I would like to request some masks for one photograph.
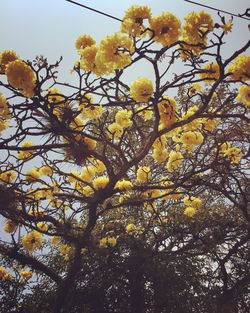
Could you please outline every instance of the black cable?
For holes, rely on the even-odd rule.
[[[197,5],[207,8],[217,11],[228,14],[232,16],[238,17],[246,20],[250,21],[250,19],[238,14],[239,15],[230,12],[219,9],[217,9],[213,7],[203,4],[194,2],[195,1],[185,0],[183,1],[187,2]]]
[[[84,5],[76,2],[75,1],[67,0],[66,1],[77,5],[85,8],[95,12],[103,15],[108,17],[119,21],[122,22],[122,20],[118,18],[103,12],[97,10]]]

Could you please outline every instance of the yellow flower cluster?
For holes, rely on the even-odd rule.
[[[184,215],[186,215],[188,217],[192,217],[197,213],[197,209],[193,207],[186,207],[184,211]]]
[[[94,45],[96,43],[94,39],[89,35],[84,34],[84,35],[79,36],[76,41],[75,44],[76,49],[80,52],[87,47]]]
[[[138,115],[142,117],[144,121],[147,121],[152,119],[153,115],[153,110],[144,105],[140,105],[139,107],[138,105],[137,111]]]
[[[140,36],[144,32],[146,28],[143,24],[144,20],[149,20],[151,17],[151,10],[148,6],[144,6],[132,5],[126,12],[124,17],[123,18],[121,26],[121,32],[126,33],[132,36]]]
[[[174,43],[178,40],[181,33],[181,25],[180,21],[176,16],[169,12],[165,12],[161,15],[155,17],[150,20],[150,26],[153,31],[155,41],[160,43],[164,46],[168,46]]]
[[[214,62],[210,62],[210,63],[205,64],[203,68],[204,72],[200,73],[200,77],[205,81],[203,82],[211,83],[219,78],[220,74],[220,68],[218,64]]]
[[[135,224],[131,223],[127,225],[126,224],[125,230],[128,234],[132,234],[136,232],[137,230],[137,228]]]
[[[224,142],[220,147],[219,152],[221,156],[227,157],[232,164],[236,164],[240,163],[240,162],[242,158],[243,154],[241,150],[241,148],[238,148],[233,146],[228,142]]]
[[[23,247],[29,251],[33,252],[35,250],[41,248],[42,244],[42,234],[36,231],[32,231],[26,234],[26,235],[22,237],[22,243]]]
[[[180,140],[181,142],[187,145],[198,145],[202,143],[204,139],[203,135],[200,132],[196,131],[187,131],[182,134]]]
[[[93,181],[93,186],[96,190],[103,189],[106,187],[109,182],[109,178],[106,176],[100,176],[96,178]]]
[[[18,159],[23,159],[21,160],[28,159],[31,155],[32,157],[32,151],[28,150],[20,150],[22,151],[18,151]],[[35,146],[34,145],[32,141],[30,140],[25,140],[21,146],[22,147],[26,148],[31,147]]]
[[[199,11],[201,12],[191,12],[183,19],[185,19],[185,23],[183,27],[183,33],[182,35],[185,42],[196,45],[201,44],[206,45],[207,38],[207,34],[212,31],[213,31],[214,27],[214,23],[212,18],[211,17],[208,13],[204,11]]]
[[[123,179],[118,181],[117,182],[115,186],[115,188],[116,188],[122,191],[122,190],[126,190],[126,191],[131,189],[133,185],[132,185],[131,181]]]
[[[148,166],[139,166],[138,170],[137,168],[136,177],[136,182],[139,183],[144,183],[151,179],[152,174],[151,171],[150,167]]]
[[[10,183],[14,181],[14,180],[17,176],[17,173],[16,172],[12,170],[10,170],[0,173],[0,180],[6,183]]]
[[[19,58],[15,51],[11,50],[6,50],[0,53],[0,74],[5,74],[6,68],[7,64],[14,61],[18,59],[20,59]]]
[[[115,122],[109,125],[108,128],[109,133],[109,137],[114,137],[115,140],[119,140],[122,135],[124,128],[128,128],[132,126],[133,123],[131,119],[132,115],[132,111],[129,111],[125,109],[118,111],[115,116]]]
[[[131,55],[134,51],[132,39],[121,33],[115,33],[114,35],[108,36],[101,41],[99,46],[89,42],[87,47],[83,45],[80,51],[81,58],[80,59],[80,66],[83,70],[87,71],[91,71],[98,76],[112,73],[116,69],[122,69],[131,63]]]
[[[23,280],[25,282],[31,278],[33,274],[32,272],[28,271],[22,271],[21,270],[20,275],[22,279],[21,283]]]
[[[3,266],[0,266],[0,280],[5,281],[11,280],[12,278],[11,274],[8,272],[6,270]]]
[[[183,201],[186,206],[188,206],[192,207],[196,209],[200,208],[202,204],[202,200],[200,198],[192,196],[190,197],[191,196],[187,196],[183,198]]]
[[[172,172],[178,168],[182,163],[183,159],[183,155],[179,152],[172,150],[171,150],[169,154],[169,158],[166,167],[169,172]]]
[[[17,228],[17,224],[11,220],[7,220],[4,225],[3,228],[4,231],[8,233],[13,233]]]
[[[175,100],[175,99],[172,98],[167,96],[164,96],[163,100],[162,100],[158,103],[158,107],[160,116],[160,126],[161,128],[165,128],[170,127],[175,121],[176,123],[176,116],[177,104]]]
[[[64,260],[67,261],[69,261],[72,256],[72,254],[74,250],[73,246],[72,246],[68,244],[60,244],[59,248],[59,252],[64,256]]]
[[[35,73],[31,67],[25,62],[17,59],[17,60],[8,63],[6,67],[6,73],[9,84],[20,91],[24,96],[29,97],[35,96],[34,95],[34,89],[36,86],[36,77]]]
[[[145,77],[141,77],[131,83],[130,90],[131,97],[137,102],[147,102],[149,99],[153,94],[154,89],[153,86],[152,81]]]
[[[65,98],[63,94],[58,88],[52,87],[48,89],[48,93],[47,94],[48,98],[48,102],[52,104],[58,104],[64,102]],[[55,107],[55,112],[53,112],[57,117],[59,113],[59,111],[58,107]]]
[[[166,161],[168,157],[168,153],[166,148],[167,140],[166,136],[162,135],[162,136],[156,139],[153,145],[153,156],[152,154],[153,159],[157,162],[161,162]]]
[[[83,98],[79,103],[79,106],[82,111],[81,110],[81,115],[86,119],[93,120],[97,119],[101,116],[103,111],[103,107],[101,105],[97,105],[93,103],[93,98],[90,94],[86,94]]]
[[[250,86],[246,85],[242,85],[242,87],[241,85],[238,91],[238,94],[236,98],[236,100],[240,103],[249,107],[250,107]]]
[[[11,117],[11,114],[9,108],[7,104],[7,100],[6,99],[3,95],[4,94],[0,93],[0,133],[6,129],[9,125],[8,119],[12,118]]]
[[[250,55],[243,55],[245,54],[238,56],[234,61],[234,63],[228,66],[228,72],[233,80],[248,81],[250,78]]]
[[[99,243],[99,247],[101,248],[105,248],[112,247],[116,246],[117,242],[117,239],[116,238],[112,236],[113,237],[105,237],[101,239],[100,239]]]

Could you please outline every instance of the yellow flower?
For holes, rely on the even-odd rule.
[[[6,69],[6,67],[9,63],[18,59],[19,59],[15,51],[11,50],[6,50],[0,53],[0,74],[4,74]]]
[[[213,31],[214,25],[213,20],[210,15],[206,12],[205,11],[201,11],[199,12],[191,12],[183,19],[185,19],[185,23],[183,27],[183,40],[190,44],[206,44],[207,36],[209,32]]]
[[[181,31],[181,25],[180,21],[176,16],[169,12],[164,12],[162,15],[155,17],[150,20],[150,26],[154,33],[154,40],[160,43],[164,46],[168,46],[176,42],[178,39],[180,35]]]
[[[76,41],[75,44],[76,49],[79,50],[85,49],[87,47],[91,46],[95,44],[95,40],[89,35],[84,34],[84,35],[79,36]]]
[[[190,95],[192,95],[196,94],[202,90],[202,88],[200,84],[198,83],[193,83],[188,91]]]
[[[10,123],[5,120],[0,119],[0,135],[1,133],[1,132],[5,130],[9,125],[9,124]]]
[[[97,45],[94,45],[87,47],[82,51],[81,52],[80,64],[80,68],[87,72],[89,71],[93,71],[96,75],[100,74],[101,75],[106,73],[106,66],[102,67],[103,71],[100,71],[100,68],[98,69],[95,61],[97,52],[98,51],[98,47]]]
[[[41,173],[41,175],[52,176],[53,172],[53,170],[50,166],[46,165],[44,166],[43,166],[39,169],[39,173]]]
[[[93,120],[97,119],[101,116],[103,111],[103,107],[100,105],[93,104],[93,99],[91,95],[87,94],[86,94],[83,99],[79,104],[79,106],[82,111],[81,113],[84,118],[87,119]]]
[[[48,224],[47,224],[44,222],[41,222],[37,223],[37,228],[38,228],[43,231],[47,231],[49,227]]]
[[[201,69],[205,70],[204,72],[200,74],[200,76],[203,80],[204,78],[204,82],[211,83],[214,81],[212,80],[217,80],[219,78],[220,72],[220,68],[218,64],[213,62],[212,62],[205,64],[203,68]]]
[[[89,150],[94,150],[96,147],[97,143],[94,139],[86,137],[83,137],[83,141],[86,145]]]
[[[23,279],[28,280],[32,277],[33,273],[29,271],[22,271],[21,270],[20,275]]]
[[[246,85],[242,85],[242,87],[241,85],[238,91],[238,94],[236,98],[236,102],[237,101],[242,104],[247,106],[250,107],[250,86]]]
[[[171,150],[169,154],[169,158],[166,167],[169,172],[172,172],[178,168],[182,163],[183,159],[183,155],[179,152],[177,152],[173,150]]]
[[[16,178],[17,174],[15,171],[9,170],[7,171],[6,171],[2,173],[0,173],[0,180],[4,181],[6,183],[14,182],[12,181]]]
[[[32,231],[26,234],[26,235],[22,237],[22,244],[25,249],[30,251],[32,252],[37,249],[41,248],[42,244],[42,234],[36,231]]]
[[[113,135],[115,140],[119,140],[123,132],[123,127],[117,123],[113,123],[108,126],[109,137],[111,137],[112,139]]]
[[[50,239],[51,243],[55,245],[59,244],[61,240],[62,239],[58,236],[52,236]]]
[[[38,168],[32,168],[32,169],[27,171],[26,174],[26,180],[30,182],[33,182],[39,179],[40,179],[41,175],[41,173],[40,173]]]
[[[122,179],[124,180],[117,181],[116,186],[115,184],[115,188],[119,189],[120,190],[130,190],[132,187],[132,183],[128,180]]]
[[[48,102],[51,103],[60,103],[64,102],[65,98],[65,97],[62,92],[58,89],[54,87],[52,87],[48,89]],[[55,106],[53,112],[58,117],[60,110],[59,108]]]
[[[232,31],[232,29],[233,25],[232,20],[229,20],[229,21],[219,26],[223,29],[223,30],[225,34],[229,34],[227,33]]]
[[[188,131],[183,133],[180,139],[181,142],[187,145],[198,145],[202,143],[204,139],[203,135],[199,132],[195,131]]]
[[[245,54],[238,56],[234,61],[234,63],[228,66],[228,71],[226,72],[230,73],[231,78],[234,80],[248,81],[250,78],[250,55],[243,55]]]
[[[185,197],[184,197],[183,201],[186,206],[190,206],[196,209],[200,208],[202,204],[202,200],[200,198],[192,196],[191,197],[187,196]]]
[[[143,22],[145,19],[150,19],[151,17],[151,11],[149,7],[148,6],[144,6],[132,5],[126,12],[126,13],[122,20],[121,28],[121,32],[127,33],[127,34],[135,36],[140,36],[145,29],[145,25],[144,27]]]
[[[236,164],[240,163],[241,160],[243,155],[241,149],[236,147],[231,147],[226,150],[225,149],[224,156],[228,157],[228,158],[232,164]]]
[[[7,103],[6,99],[2,93],[0,93],[0,119],[3,118],[7,119],[11,118],[11,114],[8,106]]]
[[[184,211],[184,215],[186,215],[188,217],[192,217],[197,213],[197,209],[193,207],[186,207]]]
[[[137,171],[136,174],[136,181],[139,183],[143,183],[147,181],[152,178],[151,177],[152,175],[151,170],[149,166],[140,166]]]
[[[145,77],[141,77],[131,83],[130,90],[131,97],[137,102],[147,102],[152,95],[153,95],[153,90],[154,92],[152,81]]]
[[[141,116],[144,120],[145,121],[151,120],[153,116],[153,110],[149,108],[146,106],[142,106],[144,105],[140,106],[137,109],[138,115]]]
[[[160,116],[160,122],[162,126],[166,128],[171,126],[175,121],[176,123],[176,113],[177,105],[176,100],[167,96],[166,96],[158,103],[158,107]]]
[[[32,157],[32,150],[25,150],[23,151],[18,151],[18,158],[21,159],[26,159],[30,157],[31,155]],[[33,142],[30,140],[25,140],[22,145],[21,147],[30,147],[34,146]]]
[[[93,181],[93,186],[96,190],[103,189],[106,187],[109,182],[109,178],[106,176],[102,176],[95,178]]]
[[[137,231],[137,228],[135,224],[131,223],[127,225],[126,225],[125,229],[127,233],[131,234]]]
[[[95,159],[94,159],[93,163],[92,163],[95,168],[95,172],[98,173],[102,173],[106,170],[106,166],[105,165],[102,161]]]
[[[6,281],[7,280],[11,280],[11,278],[12,278],[10,273],[6,271],[6,269],[2,266],[0,266],[0,280]]]
[[[168,153],[166,148],[159,149],[155,148],[153,151],[153,156],[152,154],[153,159],[157,162],[161,162],[166,161],[168,157]]]
[[[120,126],[124,128],[128,128],[132,126],[132,122],[133,123],[131,119],[132,113],[132,111],[129,111],[125,109],[121,110],[120,110],[116,113],[115,118],[116,123],[120,125]]]
[[[96,56],[95,60],[97,67],[105,65],[108,69],[106,73],[110,73],[116,69],[122,69],[131,63],[131,58],[130,54],[134,52],[133,43],[132,39],[120,33],[115,33],[114,35],[108,36],[101,41]]]
[[[84,167],[81,173],[80,177],[83,181],[87,182],[91,182],[93,178],[95,175],[95,170],[94,166],[90,166],[88,167]]]
[[[31,97],[34,96],[34,89],[36,86],[36,77],[35,73],[31,67],[25,62],[20,60],[16,60],[11,62],[6,66],[6,73],[8,81],[13,87],[19,90],[23,95],[27,97]]]
[[[100,239],[99,243],[99,247],[101,248],[114,247],[117,243],[117,239],[114,237],[105,237],[101,239]]]
[[[11,220],[7,220],[4,225],[3,228],[4,231],[8,233],[12,233],[16,230],[17,226],[17,224]]]

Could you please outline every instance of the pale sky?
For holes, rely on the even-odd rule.
[[[50,63],[57,61],[62,54],[64,58],[61,69],[63,70],[62,77],[72,79],[68,73],[77,59],[77,55],[74,45],[76,39],[79,35],[87,33],[91,35],[99,42],[104,36],[119,31],[120,22],[98,14],[62,0],[0,0],[0,10],[1,14],[0,25],[0,51],[8,49],[12,49],[16,51],[21,58],[30,60],[34,59],[36,55],[45,55]],[[165,11],[169,11],[175,14],[182,20],[185,15],[191,11],[201,11],[201,7],[186,2],[182,0],[75,0],[78,2],[115,16],[119,18],[123,17],[125,10],[133,4],[143,5],[147,5],[151,7],[153,15],[157,15]],[[228,35],[228,44],[225,53],[229,55],[237,46],[246,41],[249,36],[249,32],[247,28],[248,22],[238,18],[234,18],[234,29],[232,34]],[[196,2],[202,3],[235,13],[243,13],[249,5],[249,0],[197,0]],[[214,17],[218,14],[214,11],[207,10]]]

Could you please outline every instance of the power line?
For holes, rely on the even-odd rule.
[[[228,14],[232,16],[233,16],[244,19],[250,21],[250,19],[249,19],[238,14],[239,15],[230,12],[219,9],[203,4],[188,0],[183,0],[186,2],[187,2],[197,5],[211,9],[217,11]]]
[[[103,15],[108,17],[119,21],[122,22],[122,20],[116,17],[111,15],[97,10],[89,7],[85,5],[78,3],[74,1],[68,0],[66,0],[66,1],[77,5],[90,10]]]

